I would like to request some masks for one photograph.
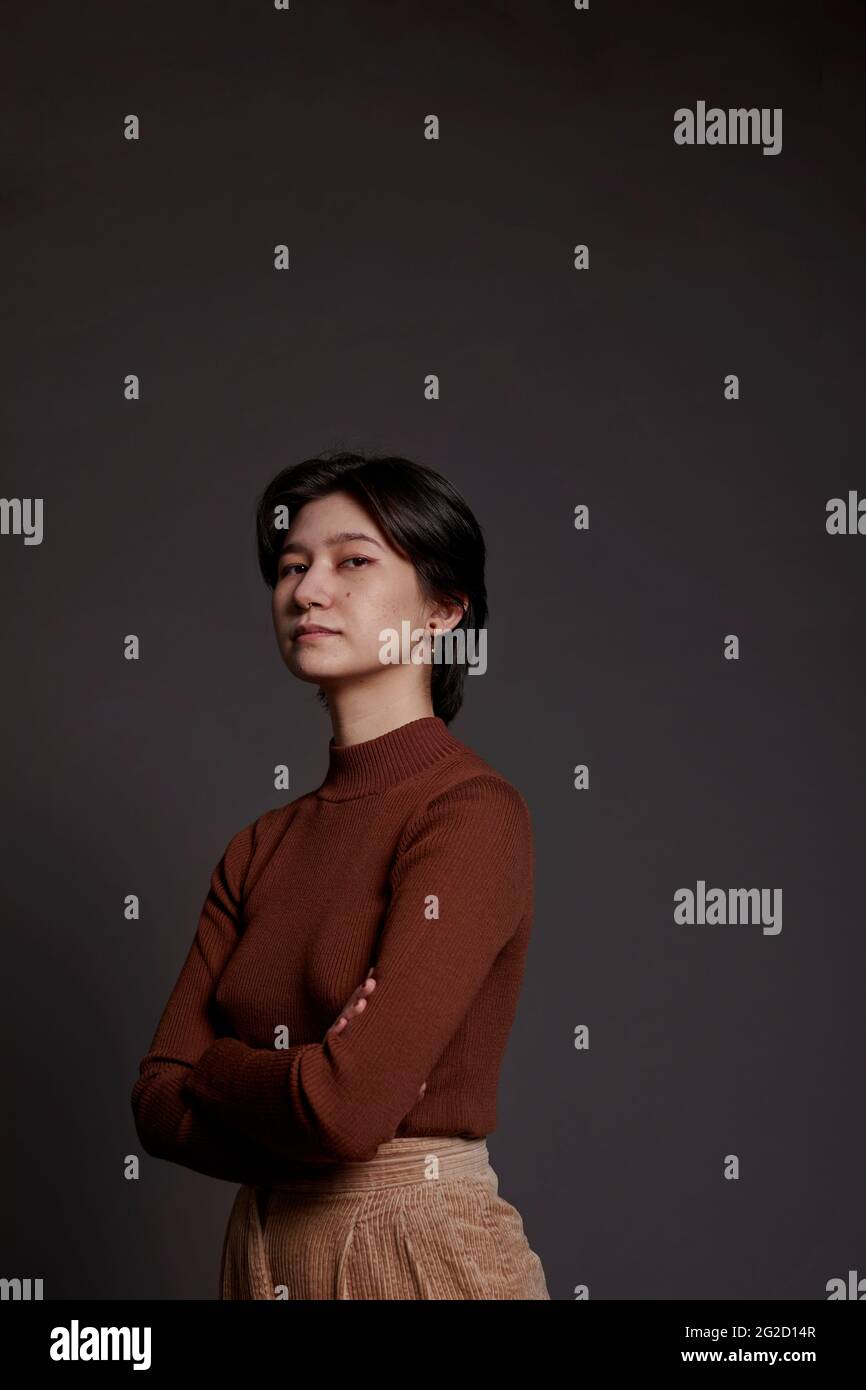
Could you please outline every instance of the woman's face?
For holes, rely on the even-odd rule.
[[[401,624],[408,619],[411,631],[425,626],[432,613],[437,615],[438,626],[453,626],[461,612],[425,604],[420,593],[414,566],[393,548],[369,514],[349,494],[338,492],[305,504],[293,517],[279,560],[272,604],[273,618],[279,649],[288,668],[301,679],[336,689],[344,678],[356,678],[391,670],[391,678],[417,681],[424,668],[417,665],[389,666],[380,660],[383,628],[402,632]],[[329,635],[301,637],[297,626],[314,624],[330,629]],[[340,538],[341,533],[356,533],[354,538]]]

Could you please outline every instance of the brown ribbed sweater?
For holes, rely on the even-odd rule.
[[[197,931],[131,1094],[135,1124],[145,1152],[233,1182],[267,1185],[289,1161],[320,1163],[371,1158],[381,1143],[395,1136],[452,1135],[481,1138],[495,1129],[498,1073],[517,1005],[532,919],[534,850],[528,805],[513,786],[432,716],[416,719],[364,743],[329,747],[329,768],[320,788],[263,815],[232,838],[213,874]],[[336,1037],[324,1037],[373,964],[377,983],[366,1005]]]

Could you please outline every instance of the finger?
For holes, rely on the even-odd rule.
[[[364,998],[373,992],[376,986],[376,980],[368,978],[362,985],[358,986],[352,994],[345,1008],[347,1010],[353,1007],[358,999]]]
[[[376,980],[368,978],[362,986],[357,987],[332,1027],[335,1032],[341,1032],[354,1015],[361,1012],[366,1006],[367,996],[371,995],[376,986]]]
[[[362,991],[370,995],[375,987],[375,980],[370,980],[363,986],[358,987],[338,1017],[333,1026],[340,1032],[357,1012],[361,1012],[366,1006],[367,999]],[[369,983],[369,990],[366,989]]]
[[[369,979],[354,992],[347,1008],[356,1008],[360,1005],[366,1004],[367,999],[375,989],[377,982],[373,979]]]

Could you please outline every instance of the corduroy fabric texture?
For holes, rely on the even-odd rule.
[[[528,1244],[519,1212],[498,1195],[498,1177],[490,1164],[486,1141],[446,1136],[396,1138],[383,1144],[374,1158],[316,1170],[313,1165],[295,1164],[278,1186],[263,1188],[245,1184],[238,1191],[225,1233],[220,1274],[220,1297],[225,1300],[550,1300],[541,1261]]]

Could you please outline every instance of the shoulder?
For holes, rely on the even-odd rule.
[[[403,830],[398,849],[403,850],[426,832],[449,829],[477,839],[481,845],[495,841],[498,847],[509,844],[516,851],[523,847],[532,853],[532,825],[530,809],[525,799],[511,782],[474,753],[468,758],[462,758],[441,769],[419,791],[418,801]]]
[[[533,900],[535,858],[530,814],[526,801],[506,778],[488,769],[448,779],[446,784],[427,790],[402,830],[391,870],[391,891],[396,891],[418,874],[424,883],[443,880],[457,889],[461,900],[480,894],[483,901],[499,903],[507,916],[516,905],[523,914],[525,905]]]
[[[511,782],[471,747],[453,738],[453,754],[425,782],[420,796],[425,811],[439,807],[475,806],[478,817],[502,815],[520,821],[531,833],[531,813],[526,800]]]
[[[515,786],[503,776],[490,769],[466,773],[452,780],[446,785],[431,791],[425,799],[426,811],[440,807],[474,807],[479,818],[483,816],[513,818],[519,821],[531,822],[528,804]]]
[[[216,872],[220,874],[236,897],[240,897],[251,871],[255,868],[256,864],[267,860],[283,836],[299,805],[310,797],[308,793],[288,804],[267,810],[245,825],[232,836],[225,848]]]

